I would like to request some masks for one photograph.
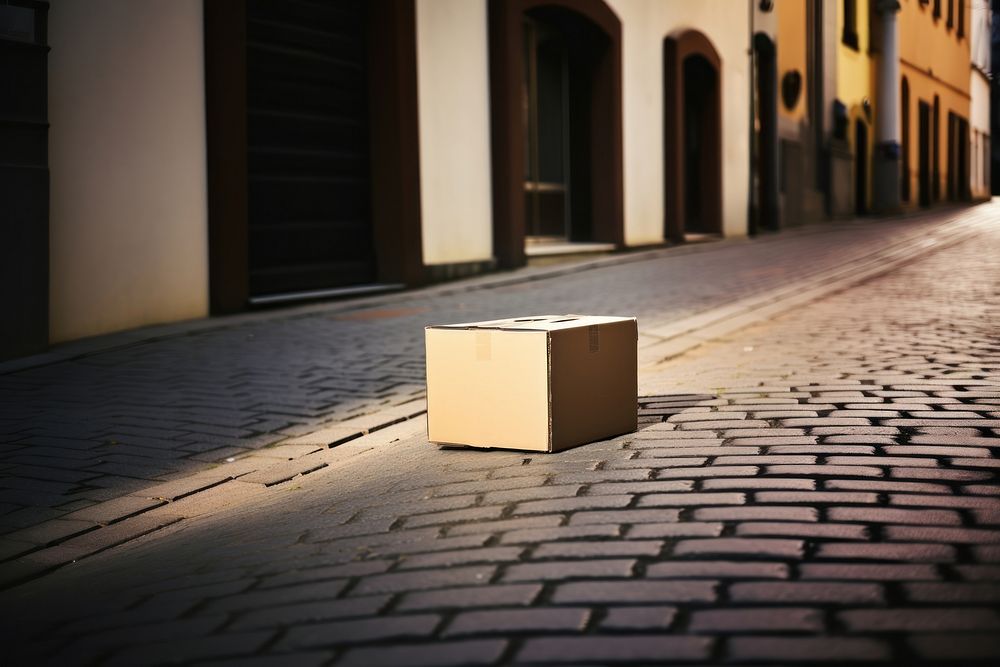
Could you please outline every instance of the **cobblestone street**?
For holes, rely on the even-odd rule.
[[[418,292],[360,309],[338,304],[130,346],[0,376],[3,580],[16,585],[0,595],[9,617],[0,662],[11,664],[389,665],[678,663],[993,664],[1000,660],[1000,288],[1000,203],[913,219],[831,225],[743,243],[724,243],[535,280]],[[655,350],[655,332],[670,322],[775,290],[898,244],[923,240],[939,245],[886,274],[724,335],[642,369],[639,432],[551,455],[436,448],[426,442],[422,417],[422,325],[521,314],[579,312],[638,315],[642,345]],[[138,514],[146,522],[97,547],[74,551],[73,541],[112,533]],[[971,236],[946,241],[954,226],[966,223]],[[302,467],[318,449],[324,464]]]

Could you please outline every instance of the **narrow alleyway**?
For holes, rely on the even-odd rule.
[[[131,347],[0,377],[5,554],[47,545],[103,522],[97,511],[180,517],[201,502],[217,508],[137,539],[0,593],[0,606],[17,612],[17,642],[5,641],[8,664],[149,664],[210,661],[214,664],[375,665],[634,662],[895,663],[995,664],[1000,657],[1000,459],[1000,203],[920,219],[847,224],[489,289],[420,295],[358,312],[334,307],[297,318],[280,317]],[[639,432],[552,455],[438,449],[427,443],[418,418],[373,433],[371,450],[256,493],[246,484],[247,499],[151,498],[140,490],[240,464],[240,457],[342,420],[420,400],[423,324],[545,312],[637,314],[641,331],[754,294],[765,293],[889,245],[974,219],[981,223],[975,237],[921,256],[903,268],[723,337],[643,371]],[[17,575],[17,559],[1,565]]]
[[[802,278],[911,239],[924,237],[989,210],[983,206],[965,214],[937,213],[919,219],[829,225],[757,240],[669,251],[648,261],[624,263],[550,279],[510,282],[488,289],[469,290],[466,284],[382,299],[384,304],[360,310],[338,303],[300,315],[268,317],[229,326],[221,319],[220,328],[164,337],[133,345],[129,334],[106,338],[112,344],[119,338],[124,346],[50,365],[0,374],[0,561],[150,508],[147,490],[201,473],[211,485],[260,465],[243,459],[253,453],[257,462],[280,461],[309,451],[299,446],[279,446],[290,438],[315,431],[319,423],[369,423],[366,415],[393,409],[404,416],[422,410],[424,325],[547,312],[612,312],[638,315],[642,331],[751,295],[796,284]]]

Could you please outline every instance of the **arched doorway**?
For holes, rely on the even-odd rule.
[[[615,13],[601,0],[490,0],[489,8],[491,104],[492,122],[494,252],[501,267],[513,267],[525,264],[525,240],[624,242],[623,215],[621,100],[621,25]]]
[[[779,188],[778,163],[777,63],[774,43],[766,34],[758,33],[754,38],[756,96],[756,147],[755,164],[757,188],[756,199],[756,214],[751,224],[751,234],[758,227],[769,230],[778,229],[778,210]]]
[[[855,120],[855,211],[857,215],[863,215],[867,213],[868,153],[868,128],[864,121],[859,118]]]
[[[687,233],[721,233],[722,170],[721,165],[721,116],[722,100],[721,59],[709,40],[700,32],[689,30],[664,39],[664,100],[665,206],[665,234],[668,239],[682,242]]]

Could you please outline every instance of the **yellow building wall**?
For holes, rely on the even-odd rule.
[[[807,25],[807,3],[800,0],[778,0],[775,7],[778,30],[776,42],[778,79],[779,85],[782,77],[789,71],[797,70],[802,76],[803,85],[795,107],[788,109],[780,99],[780,87],[779,91],[779,115],[798,122],[806,117],[810,82],[807,77],[807,47],[806,43]]]
[[[933,18],[933,2],[923,5],[917,0],[901,0],[899,16],[900,74],[905,77],[909,86],[909,142],[910,152],[909,173],[904,175],[910,182],[910,200],[902,202],[905,207],[916,207],[919,201],[919,102],[924,100],[930,107],[933,138],[933,111],[935,95],[939,100],[937,167],[939,201],[947,197],[948,169],[948,122],[949,112],[968,120],[970,116],[970,87],[969,8],[966,8],[964,36],[958,38],[958,13],[956,0],[955,24],[951,29],[947,29],[947,0],[942,0],[942,12],[939,18]],[[931,160],[935,156],[931,147]],[[933,179],[933,163],[930,174]]]
[[[930,72],[935,79],[968,95],[970,82],[969,77],[970,55],[968,30],[969,26],[969,7],[966,6],[964,36],[958,37],[958,4],[968,0],[956,0],[955,19],[956,25],[949,30],[946,26],[948,0],[942,0],[942,17],[933,19],[933,2],[923,4],[918,0],[900,0],[900,10],[898,15],[900,59],[901,63],[919,71]]]
[[[838,40],[837,49],[837,98],[847,107],[848,121],[848,140],[851,152],[855,154],[856,140],[856,121],[861,119],[868,128],[866,154],[868,181],[867,186],[870,191],[872,157],[874,142],[874,120],[877,109],[875,103],[875,61],[869,54],[870,45],[869,14],[869,0],[856,0],[856,31],[858,39],[858,48],[854,49],[843,43],[841,36],[843,32],[845,20],[843,2],[837,2],[837,20],[836,35]],[[865,113],[864,104],[866,100],[870,103],[871,115]],[[870,205],[870,192],[865,192],[866,206]]]
[[[843,2],[837,2],[837,26],[836,33],[838,41],[837,56],[837,97],[850,108],[854,105],[859,105],[864,98],[873,96],[873,77],[872,60],[869,54],[870,37],[867,17],[869,0],[857,0],[857,21],[858,49],[856,50],[844,44],[840,37],[843,33],[844,19]]]

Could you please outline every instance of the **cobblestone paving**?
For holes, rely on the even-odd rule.
[[[346,665],[698,663],[995,664],[1000,658],[1000,486],[996,478],[1000,457],[1000,228],[887,275],[664,363],[642,386],[657,392],[642,399],[640,432],[553,455],[435,449],[419,434],[392,443],[392,449],[281,485],[280,492],[253,506],[240,506],[72,565],[0,596],[1,608],[17,611],[18,650],[11,664],[127,664],[166,663]]]
[[[533,312],[625,312],[638,315],[643,324],[653,325],[795,281],[798,277],[839,264],[969,213],[953,212],[914,220],[853,223],[804,234],[795,233],[653,260],[619,265],[538,282],[433,297],[414,293],[404,304],[358,312],[320,311],[306,316],[271,319],[157,341],[0,376],[0,536],[0,560],[149,508],[148,487],[208,471],[253,452],[287,459],[288,451],[273,447],[285,439],[314,430],[320,422],[349,419],[421,397],[423,378],[422,326],[435,322],[486,319]]]

